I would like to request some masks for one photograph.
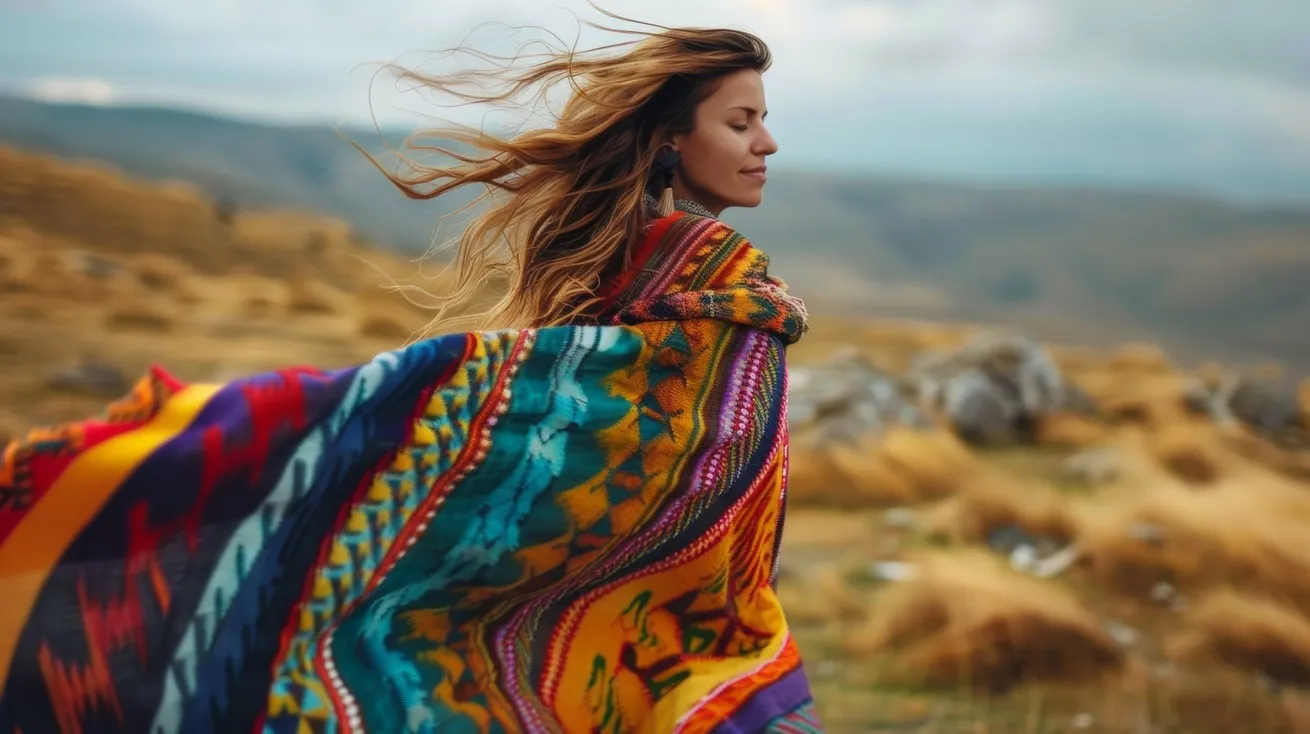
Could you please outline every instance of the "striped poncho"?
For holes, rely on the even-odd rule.
[[[774,588],[787,470],[785,347],[804,331],[804,311],[767,272],[767,257],[717,220],[677,212],[654,223],[627,278],[616,285],[602,325],[449,334],[431,338],[345,370],[286,369],[218,385],[181,383],[157,369],[98,419],[37,432],[5,449],[0,468],[0,732],[316,733],[321,732],[733,732],[818,730],[809,689]]]

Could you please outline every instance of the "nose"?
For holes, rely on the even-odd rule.
[[[762,156],[767,156],[775,154],[778,150],[778,144],[766,127],[761,129],[761,134],[757,141],[753,152],[757,155]]]

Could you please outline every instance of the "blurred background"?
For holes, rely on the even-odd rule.
[[[766,80],[772,130],[780,145],[763,207],[724,215],[762,249],[815,315],[813,331],[792,351],[793,477],[780,592],[807,658],[823,718],[833,732],[1310,732],[1310,440],[1310,4],[1302,0],[1061,0],[666,0],[657,4],[609,0],[607,10],[668,25],[726,25],[758,32],[777,59]],[[501,128],[533,121],[456,107],[376,72],[389,61],[440,74],[469,61],[434,53],[464,43],[503,53],[548,30],[585,48],[616,40],[577,21],[603,18],[583,2],[492,1],[441,6],[412,0],[220,0],[203,5],[144,0],[0,0],[0,444],[34,427],[93,414],[155,362],[186,380],[219,380],[295,362],[340,367],[402,344],[430,314],[381,286],[394,281],[442,291],[442,253],[417,257],[457,232],[458,220],[440,220],[470,197],[407,201],[344,138],[375,150],[443,120]]]

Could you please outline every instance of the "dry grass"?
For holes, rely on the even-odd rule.
[[[863,599],[847,582],[844,575],[836,567],[828,567],[811,576],[800,579],[796,582],[780,586],[778,593],[791,625],[830,625],[844,621],[861,620],[867,612],[867,607]]]
[[[348,295],[321,282],[300,278],[288,282],[288,308],[292,313],[309,314],[342,315],[350,310],[350,300]]]
[[[281,315],[289,309],[290,292],[283,283],[273,278],[252,274],[229,278],[229,283],[240,300],[242,313],[252,319],[262,319]]]
[[[1157,345],[1149,343],[1128,343],[1111,350],[1108,361],[1109,368],[1115,372],[1142,375],[1161,375],[1170,374],[1175,371],[1174,365],[1166,353]]]
[[[1171,642],[1171,657],[1188,662],[1213,662],[1258,674],[1278,683],[1310,687],[1310,622],[1302,612],[1273,599],[1239,595],[1231,591],[1223,591],[1208,596],[1185,616],[1185,629]]]
[[[887,655],[884,677],[890,682],[934,686],[972,685],[995,695],[1030,681],[1084,681],[1122,670],[1126,655],[1101,627],[1098,619],[1071,595],[1051,585],[1017,574],[992,557],[980,553],[962,552],[919,558],[920,577],[912,581],[887,587],[874,601],[869,619],[855,632],[847,636],[843,649],[856,659]]]
[[[1002,527],[1012,526],[1021,528],[1035,537],[1044,538],[1060,543],[1067,543],[1078,535],[1077,521],[1069,499],[1049,486],[1029,481],[1022,481],[996,474],[987,474],[970,483],[950,498],[932,507],[927,513],[923,523],[923,530],[928,536],[943,539],[954,544],[973,544],[985,542],[989,534]]]
[[[1142,439],[1155,461],[1173,476],[1189,484],[1197,486],[1214,484],[1228,470],[1235,468],[1242,463],[1239,457],[1225,445],[1215,425],[1197,422],[1181,422],[1161,426],[1154,431],[1142,435]]]
[[[1108,493],[1078,507],[1077,533],[1093,575],[1109,587],[1140,598],[1155,583],[1165,581],[1190,590],[1230,588],[1282,597],[1302,610],[1310,610],[1310,544],[1305,543],[1306,529],[1310,524],[1310,496],[1303,488],[1263,470],[1248,467],[1234,470],[1202,491],[1161,475],[1144,488],[1125,488],[1116,493]]]
[[[396,345],[410,340],[424,327],[424,321],[416,316],[412,310],[398,305],[366,307],[358,318],[356,334],[363,338],[390,342]]]
[[[798,437],[792,454],[790,498],[797,504],[861,507],[907,504],[948,495],[978,471],[978,462],[965,445],[951,433],[940,430],[922,431],[897,427],[877,436],[871,436],[854,443],[833,442],[823,445],[803,434]]]
[[[1041,418],[1036,424],[1034,432],[1034,441],[1042,446],[1062,448],[1087,448],[1099,445],[1107,441],[1110,436],[1109,428],[1100,421],[1086,416],[1069,413],[1060,413]]]
[[[793,435],[788,521],[779,593],[814,677],[820,710],[835,732],[876,730],[888,711],[904,705],[922,731],[1071,731],[1074,713],[1093,712],[1092,732],[1310,732],[1310,708],[1291,691],[1269,698],[1253,675],[1310,687],[1310,453],[1276,447],[1245,429],[1221,429],[1188,415],[1179,401],[1186,376],[1153,345],[1126,345],[1110,354],[1071,346],[1053,350],[1056,361],[1109,419],[1057,414],[1037,423],[1038,448],[976,454],[948,431],[897,429],[842,445],[805,429]],[[227,379],[292,361],[338,366],[405,343],[427,324],[431,311],[379,286],[394,279],[441,293],[448,278],[380,251],[364,251],[344,222],[304,214],[240,212],[223,224],[211,203],[186,186],[153,186],[129,182],[110,169],[65,165],[0,148],[0,192],[18,192],[0,219],[0,360],[18,376],[0,382],[0,442],[38,423],[83,416],[101,408],[100,400],[41,389],[43,375],[90,347],[131,374],[158,360],[188,379]],[[901,371],[920,350],[952,348],[978,331],[971,325],[820,320],[788,357],[800,364],[852,343],[883,370]],[[1055,582],[1025,577],[979,546],[1003,526],[1019,526],[1035,537],[1076,544],[1085,559]],[[1114,449],[1123,459],[1110,481],[1073,489],[1058,474],[1068,454],[1099,445]],[[913,581],[879,585],[853,570],[889,558],[917,564]],[[1101,620],[1112,616],[1134,622],[1146,643],[1123,652],[1106,634]],[[872,683],[969,687],[971,696],[916,690],[900,699]],[[1192,606],[1153,603],[1150,592],[1164,580]],[[1063,718],[1039,727],[1027,707],[1034,698]],[[910,524],[888,522],[889,506],[915,506]],[[1165,657],[1182,671],[1171,677],[1144,673]],[[1300,385],[1300,403],[1310,419],[1310,378]],[[1226,368],[1213,364],[1194,373],[1218,381]],[[67,201],[85,202],[79,217],[68,216]],[[925,541],[948,546],[924,554]],[[825,678],[823,662],[839,667]]]
[[[156,333],[164,333],[172,331],[178,322],[176,310],[159,299],[140,295],[120,295],[112,300],[106,312],[104,322],[105,326],[112,331],[146,331]]]
[[[183,284],[193,271],[186,263],[175,257],[157,253],[144,253],[133,258],[131,266],[137,282],[146,291],[172,293],[180,290]]]
[[[1141,425],[1152,428],[1187,420],[1188,416],[1181,400],[1185,379],[1183,375],[1146,371],[1138,372],[1122,367],[1106,367],[1086,370],[1078,374],[1077,381],[1086,391],[1103,415],[1113,424]]]

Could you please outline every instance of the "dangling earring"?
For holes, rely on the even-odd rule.
[[[681,152],[669,145],[667,148],[661,148],[657,155],[654,167],[657,174],[663,177],[663,189],[658,204],[658,212],[661,217],[669,216],[675,209],[675,204],[673,187],[674,170],[681,158]]]

